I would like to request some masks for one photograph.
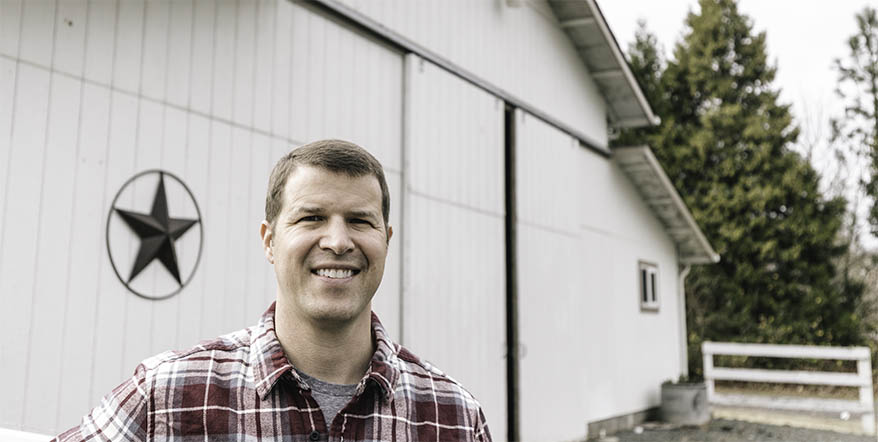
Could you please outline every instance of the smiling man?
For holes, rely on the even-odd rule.
[[[412,441],[491,440],[480,404],[459,384],[390,339],[371,307],[371,300],[381,282],[392,229],[389,225],[390,196],[381,164],[369,153],[355,144],[338,140],[323,140],[297,148],[279,160],[271,174],[260,236],[267,261],[273,265],[277,279],[276,300],[255,326],[203,343],[189,350],[167,352],[143,361],[130,379],[115,389],[77,426],[60,435],[56,440],[209,440],[360,441],[401,440]]]

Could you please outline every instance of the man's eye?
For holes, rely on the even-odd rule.
[[[300,218],[299,222],[315,222],[320,220],[322,218],[319,216],[313,215],[311,216],[307,216]]]
[[[358,224],[366,224],[371,225],[371,224],[368,220],[355,218],[351,220],[351,223]]]

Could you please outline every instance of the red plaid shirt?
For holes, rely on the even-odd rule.
[[[201,344],[189,350],[166,352],[143,361],[136,369],[133,376],[102,399],[101,404],[84,417],[80,425],[58,436],[55,440],[62,442],[96,440],[168,441],[203,440],[364,441],[395,440],[417,441],[490,440],[489,431],[479,404],[460,384],[389,339],[377,317],[373,313],[372,324],[376,347],[369,369],[358,385],[355,396],[328,426],[308,386],[299,376],[285,356],[274,330],[274,308],[272,304],[257,325]]]

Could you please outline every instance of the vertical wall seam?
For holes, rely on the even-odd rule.
[[[398,304],[398,339],[400,345],[405,345],[405,299],[408,294],[408,279],[407,272],[409,268],[407,261],[408,257],[408,245],[406,241],[408,235],[404,232],[409,226],[409,187],[408,183],[410,172],[408,161],[408,151],[411,145],[411,120],[413,116],[413,95],[414,67],[418,58],[412,54],[404,54],[402,68],[402,117],[401,128],[402,134],[400,150],[400,218],[401,225],[398,240],[400,244],[400,280]]]
[[[289,33],[288,37],[289,45],[289,78],[283,79],[288,83],[287,114],[287,138],[291,138],[294,130],[293,121],[293,97],[297,79],[293,76],[295,56],[296,55],[294,34],[296,29],[295,20],[295,6],[291,3],[289,11]]]
[[[321,60],[321,67],[322,77],[320,83],[321,92],[320,93],[320,97],[327,97],[326,88],[328,73],[327,69],[328,61],[328,55],[329,51],[327,34],[330,32],[327,19],[321,17],[320,24],[322,46],[323,50]],[[321,103],[321,111],[320,128],[318,137],[322,138],[326,135],[326,131],[328,116],[327,104],[325,101]]]
[[[230,97],[232,108],[230,117],[234,122],[235,118],[236,97],[237,89],[238,49],[239,34],[240,0],[235,0],[234,26],[233,39],[234,43],[232,52],[231,85]],[[229,302],[229,283],[223,283],[223,298],[221,322],[223,330],[227,327],[225,323],[228,316]],[[229,262],[231,257],[228,252],[229,244],[228,237],[224,244],[226,249],[222,255],[224,258],[223,278],[225,281],[229,274]],[[235,148],[234,143],[234,129],[229,128],[229,132],[228,165],[233,164],[234,152]],[[231,201],[232,193],[231,178],[227,176],[224,184],[226,185],[226,202]],[[226,217],[226,230],[233,225],[233,217],[231,211],[227,211]]]
[[[82,116],[85,87],[85,83],[80,81],[79,104],[77,116],[77,131],[73,172],[73,201],[69,218],[73,223],[76,218],[77,210],[76,196],[78,191],[78,179],[83,120]],[[70,280],[73,258],[73,241],[75,224],[72,224],[67,249],[68,253],[66,274],[67,282],[65,286],[63,312],[60,331],[65,334],[69,312],[70,300]],[[82,55],[81,75],[85,74],[86,57],[88,45],[88,34],[90,3],[86,2],[85,8],[84,35]],[[56,409],[54,424],[56,428],[60,420],[63,386],[57,390],[56,403],[60,405]],[[66,361],[61,357],[58,369],[58,377],[62,379]],[[67,342],[66,336],[62,336],[60,352],[64,356]]]
[[[191,8],[190,27],[189,32],[190,36],[189,55],[188,59],[189,65],[187,96],[187,108],[192,109],[192,94],[193,72],[194,70],[192,65],[192,61],[194,57],[195,41],[195,29],[196,13],[197,9],[196,4],[196,0],[190,0]],[[188,138],[187,140],[187,148],[188,146]]]
[[[146,31],[148,24],[148,4],[146,0],[141,0],[143,4],[142,9],[141,31],[140,52],[140,61],[138,71],[138,95],[143,95],[144,69],[145,53]],[[134,172],[138,172],[138,164],[139,154],[143,146],[141,146],[140,139],[143,100],[138,98],[135,125],[135,141]],[[152,349],[154,332],[152,319],[154,315],[155,306],[153,302],[149,309],[150,314],[148,319],[149,327],[149,331],[147,343],[147,348]],[[156,281],[156,275],[153,271],[153,291],[155,291]],[[159,152],[160,157],[159,161],[161,164],[161,148]],[[135,180],[133,184],[136,190],[137,184]],[[129,238],[129,245],[133,240],[133,238]],[[128,311],[126,304],[126,316]],[[125,322],[127,331],[127,319]],[[138,238],[138,249],[140,241]],[[126,296],[127,301],[130,297]],[[123,353],[123,362],[124,360],[124,350]],[[135,189],[135,195],[137,194]]]
[[[216,54],[217,27],[219,8],[217,4],[214,4],[214,14],[212,38],[211,63],[210,97],[209,106],[211,115],[215,114],[214,103],[214,97]],[[208,213],[213,211],[211,205],[211,184],[212,172],[211,161],[214,155],[208,155],[208,162],[206,182],[206,198],[207,204],[205,208],[205,217]],[[203,337],[208,333],[205,333],[205,323],[204,319],[205,311],[205,301],[208,295],[208,289],[207,284],[202,284],[202,291],[201,306],[199,313],[200,336]],[[209,120],[208,131],[207,149],[209,153],[213,147],[213,141],[214,121]],[[205,273],[209,268],[205,263]],[[205,280],[209,279],[205,275]]]
[[[259,66],[260,66],[259,47],[259,39],[260,31],[259,22],[261,11],[261,1],[256,1],[253,23],[253,63],[251,79],[251,90],[254,92],[251,97],[251,127],[257,127],[256,106],[258,98],[257,90]],[[244,307],[241,312],[243,320],[242,324],[246,324],[253,319],[249,318],[246,299],[249,300],[252,268],[252,260],[248,259],[245,265],[246,270],[244,276],[244,293],[238,295],[244,297]],[[247,209],[253,206],[253,155],[248,153],[247,182]],[[242,213],[244,229],[238,234],[242,236],[242,243],[246,248],[248,234],[247,223],[247,210]],[[253,130],[248,130],[249,150],[251,153],[255,147]],[[274,44],[275,39],[272,37],[271,62],[266,64],[272,67],[272,81],[274,76],[273,72]],[[273,114],[269,112],[269,128],[273,123]],[[270,90],[274,90],[272,84]],[[274,31],[271,36],[274,37]]]
[[[11,170],[11,162],[13,147],[12,143],[15,133],[15,121],[16,105],[18,94],[18,89],[21,63],[19,59],[20,57],[23,28],[24,2],[22,1],[19,10],[19,32],[16,53],[14,73],[14,79],[11,109],[10,116],[10,130],[8,143],[9,147],[7,154],[6,162],[7,172],[3,190],[4,194],[3,202],[3,206],[0,210],[0,215],[4,221],[0,228],[0,251],[4,250],[5,231],[8,224],[6,210],[8,206]],[[2,269],[3,254],[0,252],[0,269]],[[0,293],[0,299],[2,299],[2,293]]]
[[[216,59],[218,26],[220,5],[217,3],[213,3],[214,6],[211,38],[211,70],[209,94],[208,115],[216,115],[214,90],[216,85]],[[213,167],[212,166],[214,156],[208,154],[208,162],[206,182],[206,192],[207,204],[205,208],[205,216],[214,211],[211,202],[211,183]],[[205,303],[208,296],[208,284],[203,284],[202,289],[201,307],[199,310],[199,333],[200,337],[206,336],[211,331],[205,329]],[[214,130],[215,125],[213,121],[209,121],[208,126],[208,133],[207,148],[209,153],[213,148]],[[205,272],[206,272],[214,266],[205,266]],[[209,280],[206,275],[204,280]]]
[[[166,17],[165,50],[165,64],[162,89],[163,101],[169,102],[168,95],[168,76],[171,61],[169,56],[170,48],[170,40],[172,17],[171,12],[173,8],[173,1],[167,4],[168,9]],[[159,168],[164,169],[165,152],[167,143],[167,133],[166,129],[167,121],[167,106],[161,106],[161,147],[158,149],[159,153]],[[150,334],[150,348],[149,353],[151,354],[156,352],[153,345],[153,336],[155,336],[155,322],[157,303],[153,302],[151,306],[152,315],[149,322]],[[154,272],[153,278],[154,294],[157,283],[158,274]],[[175,297],[168,301],[179,306],[179,298]],[[144,37],[146,34],[146,13],[144,19]],[[179,323],[175,323],[174,328],[179,330]],[[143,52],[140,57],[144,58]]]
[[[257,75],[260,62],[259,53],[259,33],[260,35],[259,21],[260,7],[261,3],[257,0],[255,3],[255,8],[253,22],[253,40],[251,78],[251,92],[250,115],[250,127],[257,127],[256,113],[257,89],[256,85],[258,84]]]
[[[279,11],[276,3],[275,5],[275,9],[272,15],[272,47],[271,56],[272,62],[271,67],[270,92],[275,90],[277,71],[274,65],[277,61],[277,47],[278,29],[277,24]],[[275,94],[271,94],[269,109],[269,120],[268,127],[270,133],[275,133],[275,129],[274,125],[275,121],[275,102],[276,104]],[[271,147],[269,144],[269,156],[270,156]]]
[[[48,73],[49,81],[45,122],[41,170],[40,175],[40,186],[38,208],[36,219],[37,226],[35,238],[35,249],[39,252],[39,247],[42,231],[42,225],[41,221],[43,212],[46,174],[47,153],[49,142],[50,125],[54,82],[54,74]],[[26,419],[27,404],[29,397],[28,392],[28,384],[31,370],[29,368],[32,345],[34,314],[34,302],[37,295],[37,278],[40,273],[36,271],[38,267],[39,253],[35,253],[33,264],[33,273],[31,291],[31,300],[30,319],[27,325],[26,338],[27,346],[24,359],[25,373],[22,381],[24,389],[22,419]],[[54,63],[56,46],[55,42],[57,31],[57,13],[58,7],[57,0],[55,0],[55,5],[53,13],[52,34],[51,64]],[[25,7],[22,3],[22,12]]]
[[[259,24],[259,20],[261,9],[261,3],[256,0],[253,22],[253,39],[251,79],[251,100],[250,104],[251,126],[253,127],[257,126],[256,109],[256,103],[258,98],[257,89],[258,77],[257,79],[258,68],[260,64],[259,49],[258,45],[260,32]],[[247,182],[247,190],[246,206],[248,209],[252,207],[253,195],[253,154],[247,154],[247,170],[246,174]],[[251,268],[252,260],[247,259],[245,264],[244,281],[243,289],[246,294],[239,294],[240,297],[249,296],[249,292],[252,268]],[[247,241],[247,211],[243,211],[240,215],[243,219],[243,225],[246,227],[237,235],[241,236],[242,245],[246,245]],[[253,131],[247,130],[248,145],[248,152],[252,152],[255,146]],[[249,319],[246,298],[244,299],[244,308],[241,308],[242,324],[246,324]]]
[[[112,119],[114,104],[114,93],[111,88],[108,94],[108,115],[107,122],[106,143],[104,155],[104,171],[102,208],[105,208],[109,197],[108,192],[110,143],[112,130]],[[94,306],[95,316],[95,327],[93,328],[92,345],[93,350],[97,348],[97,342],[100,319],[101,282],[104,266],[99,264],[103,257],[99,255],[99,262],[97,266],[97,289]],[[113,50],[111,62],[111,84],[114,82],[118,49],[118,44],[119,0],[116,1],[115,17],[113,35]],[[89,382],[89,401],[94,395],[94,386],[95,372],[97,365],[98,353],[93,351],[91,357],[91,362]],[[109,216],[105,222],[109,224]],[[102,231],[107,227],[104,225],[102,230]],[[107,249],[108,258],[109,256],[109,250]]]
[[[191,10],[189,34],[190,38],[189,53],[187,60],[189,64],[189,69],[187,77],[187,107],[191,107],[192,87],[192,60],[194,56],[194,23],[196,15],[195,0],[190,0]],[[185,140],[184,145],[183,175],[188,178],[189,165],[190,145],[189,140],[192,115],[190,113],[186,113],[183,139]],[[174,339],[175,347],[180,348],[183,344],[181,341],[182,307],[178,304],[176,319],[177,326]],[[199,228],[203,234],[203,223],[199,223]],[[171,27],[169,18],[169,29]]]

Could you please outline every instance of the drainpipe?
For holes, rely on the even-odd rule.
[[[691,264],[685,264],[678,277],[678,283],[677,287],[678,293],[678,310],[679,332],[680,358],[681,376],[688,376],[688,344],[686,315],[685,280],[691,269]]]

